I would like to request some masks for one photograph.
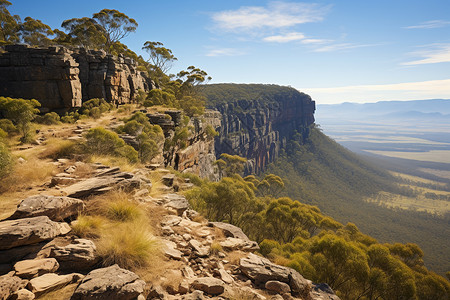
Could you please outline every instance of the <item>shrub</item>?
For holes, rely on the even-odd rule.
[[[219,135],[219,134],[211,125],[207,125],[205,129],[205,132],[208,138],[213,138]]]
[[[14,125],[18,129],[22,136],[20,140],[23,143],[30,142],[32,138],[31,131],[31,122],[39,111],[37,107],[41,106],[39,102],[33,99],[33,100],[16,99],[12,98],[0,97],[0,116],[10,120]]]
[[[7,132],[6,132],[2,129],[0,127],[0,140],[4,139],[8,136]]]
[[[57,113],[54,112],[46,113],[46,114],[42,116],[37,115],[34,121],[40,124],[49,125],[55,125],[60,123],[60,117]]]
[[[103,128],[99,127],[100,128],[94,128],[89,130],[85,136],[87,140],[84,146],[86,152],[90,154],[103,155],[109,155],[114,156],[123,157],[127,158],[130,162],[134,163],[138,161],[138,154],[136,150],[130,146],[125,144],[125,143],[116,133],[107,130]]]
[[[14,125],[11,120],[7,119],[0,119],[0,129],[1,129],[9,135],[17,132],[17,128]]]
[[[114,106],[103,99],[98,98],[94,98],[87,101],[82,104],[82,106],[79,111],[79,114],[88,116],[93,118],[96,119],[100,118],[102,114],[113,109]]]
[[[0,178],[1,178],[7,174],[11,169],[12,165],[12,160],[11,155],[7,146],[0,140]]]
[[[134,223],[123,224],[117,225],[102,236],[97,244],[97,249],[100,256],[103,260],[103,265],[110,265],[117,264],[121,267],[127,269],[140,267],[148,265],[151,259],[159,254],[159,243],[145,228],[142,224]]]
[[[74,154],[78,152],[77,145],[75,142],[68,140],[54,139],[50,139],[46,142],[46,146],[45,149],[41,152],[39,156],[43,158],[49,158],[53,159],[64,158],[68,158],[72,156]]]

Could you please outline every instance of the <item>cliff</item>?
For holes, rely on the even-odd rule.
[[[307,95],[292,88],[271,85],[218,84],[207,86],[205,92],[208,98],[210,106],[214,107],[222,114],[221,125],[215,147],[217,156],[223,153],[236,154],[248,159],[246,173],[258,173],[264,170],[265,166],[273,161],[278,155],[280,150],[286,146],[287,141],[297,133],[301,134],[300,143],[309,136],[309,126],[314,123],[315,102]]]
[[[153,88],[152,83],[146,72],[139,71],[137,63],[131,59],[120,56],[107,55],[104,51],[96,51],[80,48],[72,51],[63,47],[33,48],[26,45],[9,45],[5,47],[6,52],[0,55],[0,95],[17,98],[36,99],[41,103],[44,110],[68,109],[81,106],[82,101],[94,98],[103,98],[109,102],[117,104],[131,103],[135,98],[138,90],[148,91]]]

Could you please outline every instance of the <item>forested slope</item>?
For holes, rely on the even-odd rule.
[[[417,243],[425,252],[424,260],[430,268],[442,274],[450,269],[448,252],[450,231],[448,226],[449,218],[436,217],[429,214],[411,211],[387,209],[364,201],[364,197],[375,194],[381,190],[399,194],[408,194],[412,192],[410,189],[398,186],[395,182],[395,178],[385,171],[369,164],[325,135],[318,129],[314,127],[311,131],[310,139],[303,145],[293,140],[289,141],[285,151],[275,163],[269,165],[267,172],[281,176],[287,185],[284,193],[293,198],[309,204],[317,205],[325,214],[329,215],[343,223],[353,222],[365,233],[377,238],[382,242],[410,242]]]

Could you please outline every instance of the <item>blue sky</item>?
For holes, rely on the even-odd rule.
[[[134,1],[99,0],[95,1],[15,0],[9,11],[24,18],[28,16],[41,20],[54,28],[59,28],[63,20],[76,17],[90,16],[104,8],[117,9],[134,18],[139,24],[138,30],[123,41],[133,50],[145,57],[145,53],[140,50],[145,41],[159,41],[172,50],[178,60],[171,71],[175,73],[191,64],[202,68],[213,77],[212,83],[226,82],[247,83],[272,83],[291,86],[309,94],[319,103],[362,102],[372,102],[382,100],[408,100],[438,98],[450,98],[450,1],[446,0],[379,0],[375,1],[345,0],[304,2],[296,1],[236,1],[232,0]]]

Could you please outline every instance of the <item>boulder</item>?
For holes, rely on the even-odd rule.
[[[14,265],[15,275],[20,277],[30,279],[42,275],[46,273],[53,273],[58,269],[59,265],[55,258],[46,258],[44,259],[38,259],[19,261]]]
[[[219,279],[212,277],[201,277],[203,278],[198,278],[191,284],[194,289],[202,291],[210,295],[218,295],[223,293],[225,289],[225,285],[224,282]]]
[[[12,295],[9,300],[31,300],[35,299],[35,295],[30,291],[26,289],[20,289],[15,292]]]
[[[189,204],[187,200],[184,196],[176,194],[167,194],[162,197],[162,201],[163,201],[165,207],[175,210],[178,216],[182,216],[184,212],[185,211],[189,208]]]
[[[271,262],[267,259],[251,253],[245,258],[240,258],[240,270],[258,286],[265,286],[265,283],[269,281],[280,281],[288,284],[293,294],[306,298],[308,297],[311,289],[311,283],[293,269],[277,265]]]
[[[16,219],[40,216],[46,216],[55,221],[61,221],[67,218],[78,215],[79,212],[83,210],[84,206],[83,201],[74,198],[43,195],[35,195],[22,200],[18,206],[16,212],[8,219]]]
[[[30,280],[27,286],[28,289],[32,292],[38,297],[43,294],[60,288],[72,283],[76,282],[83,277],[83,275],[75,273],[64,275],[58,275],[54,273],[48,273]]]
[[[336,295],[332,289],[328,284],[324,283],[320,283],[322,284],[315,284],[312,288],[312,289],[310,293],[310,298],[313,300],[340,300],[340,298]]]
[[[59,235],[68,233],[71,229],[67,223],[60,223],[52,221],[46,216],[40,216],[36,217],[15,220],[11,220],[0,222],[0,250],[8,249],[20,246],[32,244],[51,239]]]
[[[124,300],[135,299],[144,291],[145,283],[144,281],[139,279],[139,276],[132,272],[121,268],[117,264],[109,267],[94,270],[87,274],[87,275],[78,286],[71,298],[73,300],[94,299],[101,300],[103,299],[107,300],[118,299]]]
[[[224,249],[232,251],[234,250],[253,251],[258,250],[259,248],[258,244],[255,242],[249,240],[245,240],[238,238],[230,238],[232,237],[228,238],[224,241],[220,242],[220,244]]]
[[[90,270],[94,266],[100,261],[100,257],[96,255],[96,247],[94,243],[90,240],[84,239],[75,239],[71,244],[63,246],[56,246],[51,249],[50,256],[56,258],[60,265],[62,270],[74,270],[79,271]]]
[[[198,241],[194,239],[189,240],[189,244],[191,247],[199,257],[204,257],[208,256],[209,252],[209,249],[206,247],[202,246],[202,244]]]
[[[163,249],[162,249],[165,255],[170,258],[177,260],[181,260],[182,256],[182,252],[176,249],[177,245],[174,242],[166,240],[163,240],[164,246],[163,244]]]
[[[247,236],[242,230],[242,229],[236,226],[227,223],[219,222],[209,222],[207,226],[214,227],[221,229],[226,237],[238,238],[247,241],[251,241]]]
[[[14,272],[11,272],[5,275],[1,276],[0,277],[0,300],[4,300],[9,299],[10,296],[15,292],[25,287],[28,281],[20,278],[16,276],[14,276]]]
[[[267,281],[265,284],[265,288],[270,291],[280,294],[283,294],[291,292],[291,289],[288,284],[278,281]]]

